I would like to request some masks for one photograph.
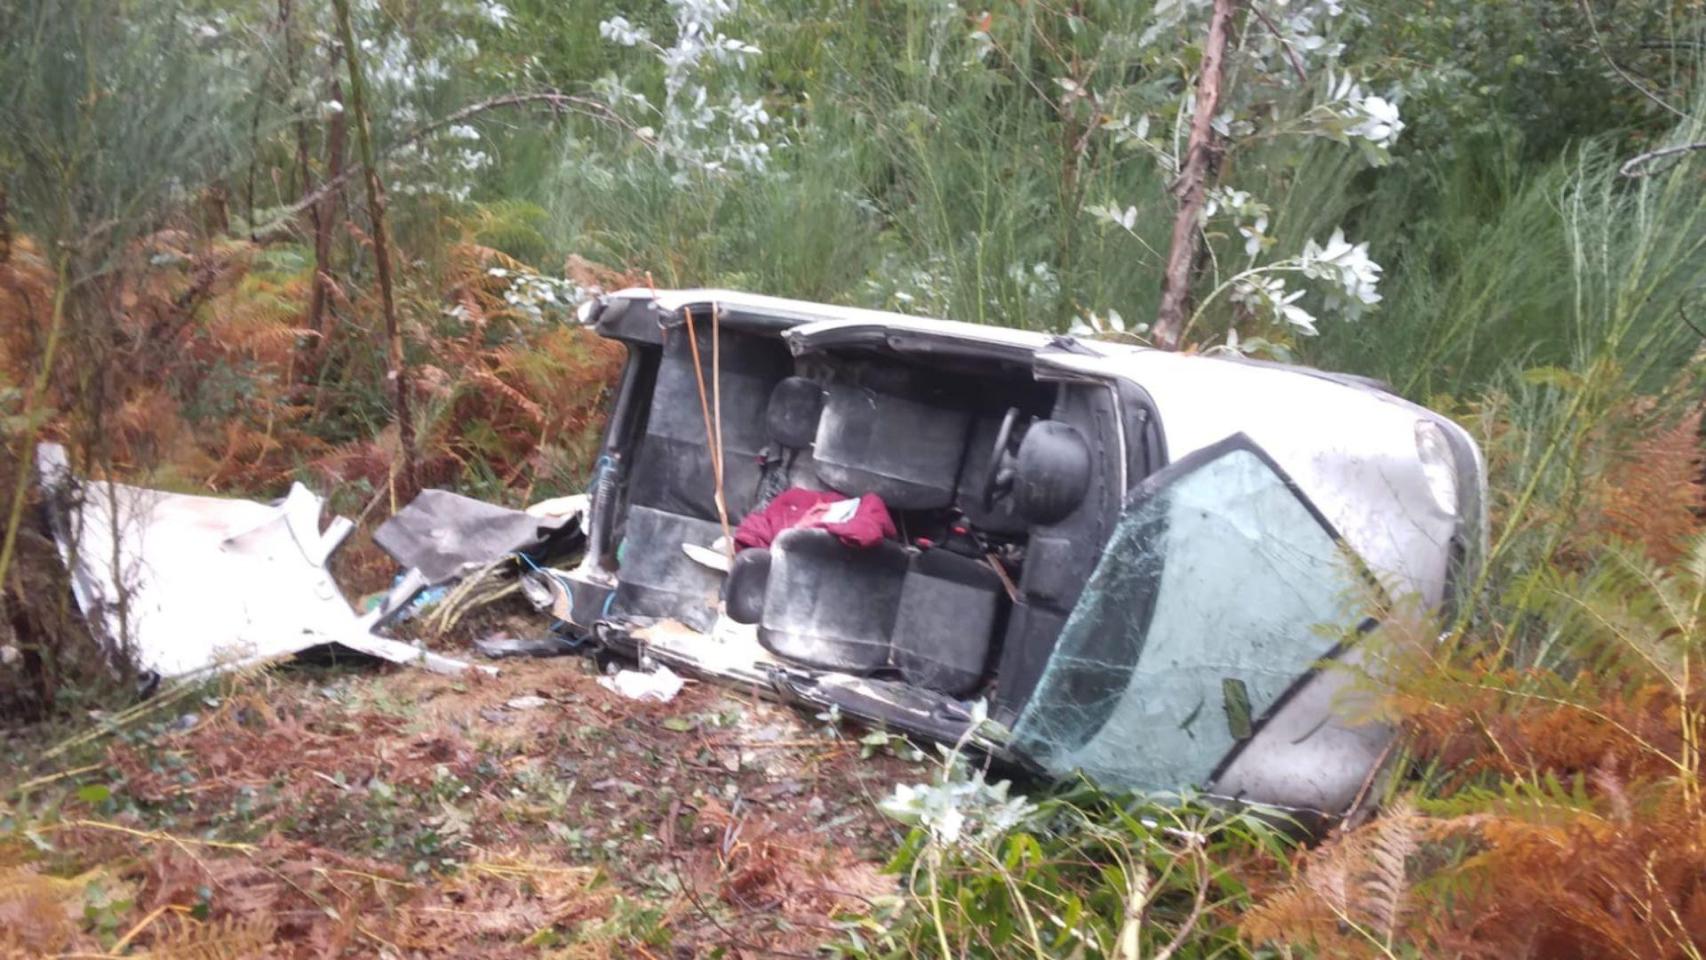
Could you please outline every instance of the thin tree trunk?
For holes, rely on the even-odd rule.
[[[278,0],[278,28],[282,35],[285,55],[285,88],[287,96],[297,90],[299,70],[296,36],[291,24],[293,0]],[[299,114],[295,123],[298,169],[301,180],[301,192],[305,195],[312,187],[311,171],[308,165],[308,134],[307,121]]]
[[[1232,18],[1241,0],[1214,0],[1196,95],[1195,109],[1188,145],[1173,190],[1179,202],[1163,279],[1162,293],[1155,329],[1155,344],[1166,349],[1178,349],[1191,307],[1190,288],[1200,240],[1200,226],[1216,135],[1211,125],[1219,107],[1227,46]]]
[[[318,418],[327,371],[327,364],[334,347],[332,336],[334,325],[325,321],[334,282],[332,260],[335,228],[344,203],[342,186],[337,186],[345,175],[347,112],[342,109],[344,99],[340,85],[335,78],[337,63],[335,56],[331,64],[334,75],[330,90],[330,99],[341,107],[329,120],[327,138],[327,182],[334,185],[329,191],[324,184],[313,193],[324,194],[319,201],[308,208],[313,211],[315,266],[310,296],[309,327],[316,335],[308,338],[301,368],[302,377],[313,384],[312,416]]]
[[[37,409],[51,381],[65,319],[67,291],[70,285],[70,252],[56,251],[59,258],[46,344],[41,357],[41,369],[24,394],[21,410],[22,427],[14,460],[16,472],[15,482],[7,512],[4,533],[0,537],[0,583],[4,583],[12,562],[28,490],[35,480],[33,473],[35,447],[40,431]]]
[[[323,355],[326,348],[324,340],[327,333],[324,316],[328,299],[328,285],[332,282],[331,259],[335,225],[341,201],[341,191],[334,189],[311,209],[315,236],[315,270],[308,319],[308,328],[320,336],[319,345],[315,348],[318,355]],[[346,114],[340,110],[329,119],[327,138],[327,178],[334,182],[343,176],[347,129]],[[331,101],[343,105],[341,86],[334,80],[330,93]]]
[[[315,240],[316,266],[311,277],[310,297],[306,327],[317,335],[302,338],[296,351],[291,379],[293,384],[309,381],[317,367],[315,360],[319,356],[321,325],[325,297],[321,282],[322,273],[327,267],[322,258],[321,227],[323,221],[320,206],[311,206],[305,212],[305,225]],[[296,91],[300,75],[296,34],[291,23],[293,0],[278,0],[278,18],[285,48],[286,90]],[[297,170],[300,181],[299,198],[310,194],[315,186],[310,147],[311,137],[308,118],[299,114],[294,124]],[[334,75],[333,91],[336,97],[335,73],[337,64],[335,58],[330,65]]]
[[[309,330],[323,334],[326,315],[326,285],[331,282],[331,243],[334,225],[338,222],[338,209],[343,199],[343,192],[335,188],[316,205],[314,216],[314,294],[309,303]],[[343,158],[348,130],[348,119],[340,108],[326,127],[326,180],[336,181],[343,176]],[[334,79],[331,88],[331,102],[343,107],[343,88]]]
[[[0,181],[0,265],[10,262],[12,247],[12,236],[9,217],[9,202],[8,191],[4,183]]]
[[[261,158],[260,141],[261,116],[265,105],[272,69],[270,62],[262,72],[250,125],[249,159],[244,190],[245,216],[250,232],[250,241],[258,241],[259,237],[255,235],[256,188],[257,170]],[[287,89],[285,96],[290,95]]]
[[[358,146],[364,168],[367,198],[388,348],[388,377],[394,389],[394,415],[398,428],[403,461],[401,474],[408,497],[418,491],[417,480],[415,438],[409,402],[409,379],[394,299],[391,265],[385,221],[385,197],[374,159],[359,52],[353,32],[348,0],[333,0],[351,87],[350,94],[354,114]]]
[[[211,232],[224,235],[230,232],[229,192],[223,180],[211,184],[205,196],[206,227]]]
[[[7,263],[12,263],[12,213],[7,205],[7,196],[5,196],[5,184],[0,181],[0,264]]]

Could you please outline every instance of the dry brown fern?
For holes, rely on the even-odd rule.
[[[1706,802],[1699,785],[1706,707],[1706,539],[1705,535],[1681,543],[1679,560],[1661,567],[1633,543],[1592,551],[1592,574],[1561,573],[1546,580],[1529,615],[1545,621],[1567,670],[1520,667],[1497,655],[1498,637],[1478,647],[1472,640],[1447,648],[1418,642],[1393,644],[1384,659],[1391,688],[1382,701],[1432,770],[1427,817],[1399,809],[1394,819],[1414,821],[1415,834],[1389,833],[1391,816],[1306,854],[1296,879],[1263,902],[1241,925],[1247,938],[1317,944],[1326,955],[1376,955],[1389,944],[1406,954],[1510,958],[1679,958],[1706,956]],[[1407,874],[1385,871],[1401,859],[1410,866]],[[1426,895],[1402,894],[1425,884]]]
[[[1308,944],[1335,956],[1383,955],[1398,936],[1407,907],[1410,865],[1427,825],[1409,800],[1400,800],[1391,805],[1378,819],[1338,837],[1311,853],[1294,879],[1247,914],[1241,922],[1241,934],[1251,941]]]
[[[62,951],[75,937],[77,930],[66,902],[82,890],[68,891],[62,886],[65,882],[22,869],[0,873],[0,955],[30,951],[38,955]]]
[[[1592,532],[1639,544],[1655,562],[1668,563],[1678,558],[1687,540],[1702,529],[1701,511],[1706,508],[1706,486],[1702,485],[1701,411],[1696,410],[1672,424],[1650,428],[1604,476],[1594,496],[1596,506]]]
[[[244,960],[264,954],[273,942],[277,927],[273,917],[262,913],[243,918],[227,917],[203,923],[180,916],[165,920],[154,929],[155,939],[146,952],[136,956],[165,960]]]
[[[98,868],[74,877],[59,877],[37,872],[32,866],[20,865],[0,870],[0,956],[21,952],[37,956],[61,951],[73,945],[81,932],[78,920],[83,916],[85,899],[93,883],[116,883],[108,872]]]

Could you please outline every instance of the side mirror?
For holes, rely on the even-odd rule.
[[[759,623],[762,614],[771,560],[770,550],[760,548],[749,548],[736,553],[724,584],[723,597],[727,616],[735,622],[749,625]]]

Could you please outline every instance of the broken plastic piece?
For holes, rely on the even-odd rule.
[[[691,543],[683,543],[682,548],[688,557],[703,566],[724,573],[728,573],[731,565],[730,553],[727,545],[728,540],[720,538],[709,547]]]
[[[476,649],[481,655],[491,659],[562,656],[576,651],[580,645],[572,641],[554,636],[531,638],[517,638],[500,634],[478,639],[474,643]]]
[[[589,498],[587,494],[581,493],[547,499],[528,506],[525,511],[528,515],[559,523],[582,516],[585,512]]]
[[[139,668],[164,679],[234,668],[333,644],[398,663],[416,662],[443,673],[464,670],[469,665],[366,632],[324,565],[353,525],[341,517],[320,531],[321,500],[299,483],[278,504],[177,494],[108,482],[78,482],[71,476],[64,448],[48,443],[38,449],[39,471],[50,502],[66,505],[54,519],[56,544],[72,572],[73,592],[90,625],[112,645],[127,650]]]
[[[441,490],[427,490],[375,531],[374,540],[405,568],[419,569],[427,585],[442,584],[478,567],[517,551],[527,551],[562,537],[579,536],[579,514],[547,517],[510,509]]]
[[[631,700],[666,703],[673,700],[683,687],[685,681],[667,667],[661,665],[649,673],[632,670],[620,670],[614,676],[600,677],[598,681],[601,686]]]

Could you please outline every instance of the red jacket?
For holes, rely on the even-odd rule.
[[[845,545],[861,548],[872,547],[883,539],[896,537],[896,529],[885,504],[873,493],[854,499],[834,492],[791,488],[778,495],[762,509],[748,514],[739,524],[734,534],[736,548],[768,547],[782,531],[795,527],[825,530],[837,536]]]

